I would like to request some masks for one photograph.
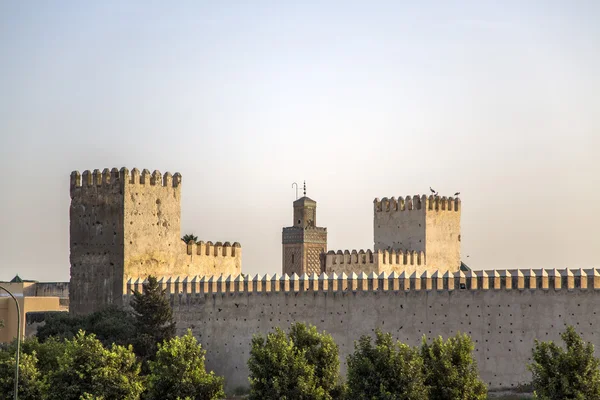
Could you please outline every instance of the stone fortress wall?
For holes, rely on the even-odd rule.
[[[70,284],[70,311],[77,314],[91,312],[108,304],[120,304],[126,289],[126,282],[131,277],[169,274],[200,275],[241,274],[241,248],[239,243],[203,242],[189,246],[181,240],[180,222],[181,218],[181,186],[182,178],[180,174],[154,172],[114,168],[82,172],[74,171],[71,175],[70,240],[71,279]]]
[[[252,334],[265,334],[278,326],[286,329],[292,321],[310,323],[332,334],[339,346],[342,372],[346,371],[346,358],[353,350],[353,344],[362,334],[372,334],[378,326],[409,345],[418,345],[423,335],[448,337],[460,332],[470,334],[476,344],[475,353],[481,375],[491,389],[510,389],[531,379],[526,369],[535,340],[557,340],[565,324],[574,325],[586,340],[600,346],[598,305],[600,300],[600,273],[597,269],[461,271],[460,266],[460,199],[435,196],[374,199],[374,250],[326,252],[326,229],[316,227],[316,202],[304,196],[295,203],[294,226],[283,230],[284,271],[303,270],[302,274],[247,277],[241,270],[241,248],[238,243],[204,242],[186,244],[181,240],[180,223],[181,174],[175,174],[112,168],[71,174],[71,205],[70,209],[71,253],[70,311],[77,314],[91,312],[110,304],[129,305],[132,290],[141,290],[147,275],[158,276],[171,299],[179,335],[190,328],[207,351],[207,367],[224,376],[228,389],[249,385],[247,364]],[[44,287],[48,293],[64,292],[67,287]],[[285,257],[288,247],[296,252]]]
[[[210,277],[162,277],[160,282],[170,295],[179,334],[184,334],[189,327],[207,352],[206,368],[226,377],[227,390],[249,385],[247,363],[252,335],[265,334],[278,326],[286,330],[293,321],[310,323],[331,334],[339,346],[342,373],[346,373],[346,358],[353,350],[353,342],[365,334],[372,335],[376,327],[391,333],[395,338],[413,346],[419,345],[423,335],[448,337],[460,332],[470,334],[475,344],[475,355],[482,378],[492,389],[512,389],[531,380],[525,366],[530,360],[534,339],[558,341],[566,323],[573,325],[584,338],[600,349],[600,309],[600,273],[599,269],[573,270],[507,270],[409,273],[331,274],[293,276],[265,275],[246,279],[245,275]],[[127,284],[130,290],[142,288],[143,279],[130,279]],[[132,297],[124,296],[127,305]]]

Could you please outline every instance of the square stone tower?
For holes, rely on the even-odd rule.
[[[241,249],[239,244],[203,242],[186,244],[181,239],[180,225],[181,215],[181,174],[164,173],[134,170],[112,168],[103,170],[85,171],[80,175],[78,171],[71,173],[70,244],[71,279],[70,284],[70,311],[76,314],[82,314],[98,310],[109,304],[121,304],[129,280],[144,279],[151,275],[176,279],[180,275],[215,275],[228,274],[235,275],[241,273]]]
[[[425,253],[425,262],[428,269],[435,269],[457,271],[461,264],[460,252],[461,238],[460,227],[461,203],[459,198],[432,196],[407,196],[403,198],[386,198],[374,200],[374,250],[415,251]]]
[[[313,200],[307,197],[305,192],[303,197],[293,202],[294,212],[294,217],[293,226],[283,228],[282,238],[283,254],[283,273],[290,275],[295,273],[299,275],[315,273],[319,275],[322,271],[322,254],[327,253],[327,232],[326,228],[316,226],[316,211],[317,203]]]

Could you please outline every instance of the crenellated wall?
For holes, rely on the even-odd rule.
[[[339,274],[343,273],[350,274],[356,271],[379,274],[383,272],[390,273],[394,272],[398,273],[405,272],[410,274],[414,272],[423,273],[426,269],[424,252],[409,251],[405,252],[401,251],[384,251],[384,250],[372,252],[370,249],[366,250],[359,250],[329,251],[325,257],[325,271],[328,275],[334,272]]]
[[[147,170],[113,169],[85,171],[81,174],[75,170],[71,175],[70,239],[71,243],[71,286],[70,310],[75,313],[88,313],[111,303],[121,304],[127,280],[131,277],[154,275],[192,274],[239,274],[241,270],[241,248],[239,243],[200,243],[195,250],[181,240],[181,175]]]
[[[332,334],[339,347],[342,372],[346,372],[346,358],[353,350],[353,342],[364,334],[372,334],[377,327],[392,333],[395,338],[411,345],[419,345],[423,335],[448,337],[460,332],[468,333],[475,343],[475,354],[482,378],[493,389],[509,389],[531,380],[526,368],[536,338],[542,340],[559,340],[559,334],[566,324],[573,325],[584,338],[600,349],[600,313],[597,309],[600,301],[600,273],[599,269],[571,270],[502,270],[458,272],[390,273],[331,274],[255,276],[250,278],[243,275],[200,277],[162,277],[160,282],[170,295],[179,334],[190,328],[207,351],[207,368],[225,377],[227,389],[248,385],[247,363],[252,335],[267,333],[277,326],[287,329],[292,322],[308,322]],[[131,279],[127,284],[129,289],[141,290],[143,279]],[[124,296],[124,303],[128,303],[131,296]]]
[[[426,256],[426,264],[429,269],[457,271],[461,265],[460,252],[461,235],[460,231],[461,199],[451,197],[416,195],[407,197],[374,199],[374,250],[407,251],[424,252]]]

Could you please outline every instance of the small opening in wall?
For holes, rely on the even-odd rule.
[[[291,256],[291,262],[294,263],[294,260],[295,258],[293,253]]]
[[[302,223],[301,222],[300,218],[298,221],[298,224]]]
[[[464,283],[460,283],[460,289],[466,289],[466,284]]]

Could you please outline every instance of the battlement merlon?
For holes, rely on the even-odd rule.
[[[136,185],[144,185],[180,188],[182,179],[181,174],[177,172],[174,174],[167,172],[163,175],[157,169],[152,173],[147,169],[143,169],[141,172],[136,168],[130,171],[124,167],[119,170],[115,167],[110,170],[106,168],[101,172],[98,168],[92,171],[86,170],[80,174],[79,171],[73,171],[70,176],[70,182],[71,196],[77,193],[79,188],[110,186],[118,185],[123,188],[125,184]]]
[[[168,294],[173,295],[172,300],[177,302],[181,295],[217,295],[234,294],[238,295],[282,292],[287,293],[327,293],[370,292],[374,293],[391,292],[429,291],[448,292],[463,290],[474,291],[503,290],[557,290],[600,290],[600,270],[596,269],[524,269],[510,269],[506,270],[490,270],[449,272],[445,271],[402,273],[389,273],[383,272],[379,274],[362,272],[348,274],[326,273],[306,275],[258,275],[251,277],[244,275],[181,276],[161,277],[158,281]],[[141,291],[146,278],[129,278],[126,283],[126,299],[134,290]]]
[[[357,265],[366,264],[409,266],[419,265],[426,265],[425,253],[421,251],[401,250],[395,251],[381,250],[371,251],[370,249],[366,250],[338,250],[337,251],[331,250],[326,253],[326,266],[341,264]],[[356,271],[362,271],[358,267]]]
[[[211,256],[216,257],[236,257],[241,258],[241,246],[239,242],[234,242],[233,245],[229,242],[222,243],[217,241],[214,245],[211,241],[205,242],[200,241],[196,242],[191,242],[187,243],[187,255]]]
[[[460,198],[456,197],[416,195],[412,196],[406,195],[408,196],[396,198],[394,197],[389,198],[385,197],[381,199],[377,198],[374,199],[374,212],[405,211],[419,210],[452,211],[459,212],[461,208],[461,202]]]

